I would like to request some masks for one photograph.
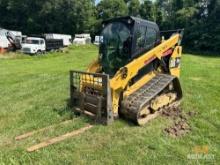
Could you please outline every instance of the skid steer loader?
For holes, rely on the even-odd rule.
[[[180,64],[182,51],[181,42],[183,35],[183,30],[178,30],[166,39],[161,36],[159,29],[156,23],[133,17],[129,16],[107,20],[102,23],[103,28],[101,32],[99,54],[98,59],[91,64],[86,72],[70,70],[70,102],[74,112],[86,114],[93,117],[98,122],[108,124],[112,123],[116,118],[121,117],[131,120],[139,125],[143,125],[157,116],[159,111],[165,107],[173,106],[178,104],[182,97],[182,92],[179,80],[180,72]]]

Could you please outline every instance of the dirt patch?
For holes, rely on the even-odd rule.
[[[174,107],[172,108],[163,110],[162,112],[162,116],[166,117],[172,120],[172,125],[164,129],[164,132],[170,136],[175,138],[183,136],[191,131],[191,128],[188,122],[189,118],[194,116],[197,115],[197,112],[192,111],[185,113],[183,111],[181,108],[181,107]]]

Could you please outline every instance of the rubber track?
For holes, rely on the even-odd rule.
[[[123,102],[122,105],[122,115],[123,113],[125,117],[134,120],[136,123],[137,121],[137,116],[140,110],[144,107],[150,104],[150,101],[160,94],[175,78],[174,76],[166,74],[159,74],[156,76],[143,86],[135,92],[127,97]]]

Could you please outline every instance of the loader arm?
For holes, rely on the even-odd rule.
[[[126,87],[128,83],[133,77],[137,75],[138,71],[145,66],[155,59],[158,58],[159,60],[163,57],[163,53],[167,51],[169,49],[176,46],[178,43],[180,39],[180,34],[176,34],[167,40],[162,42],[162,43],[148,52],[146,53],[142,56],[134,60],[128,64],[124,67],[123,67],[115,74],[114,78],[111,79],[111,84],[110,82],[111,87],[113,90],[117,90],[122,89],[122,90]]]
[[[178,52],[181,56],[181,46],[177,46],[179,42],[181,39],[181,34],[176,34],[172,36],[169,39],[164,41],[160,44],[154,48],[138,58],[129,63],[125,66],[120,69],[111,80],[110,82],[110,86],[112,90],[112,97],[113,113],[118,113],[119,104],[119,100],[121,93],[128,85],[129,81],[137,75],[139,70],[140,70],[145,66],[155,59],[158,58],[160,61],[163,56],[165,52],[172,48],[177,51],[172,51],[174,52]]]

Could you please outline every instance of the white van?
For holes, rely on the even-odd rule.
[[[73,42],[74,44],[81,45],[90,44],[91,42],[91,38],[90,34],[76,34],[74,39]]]

